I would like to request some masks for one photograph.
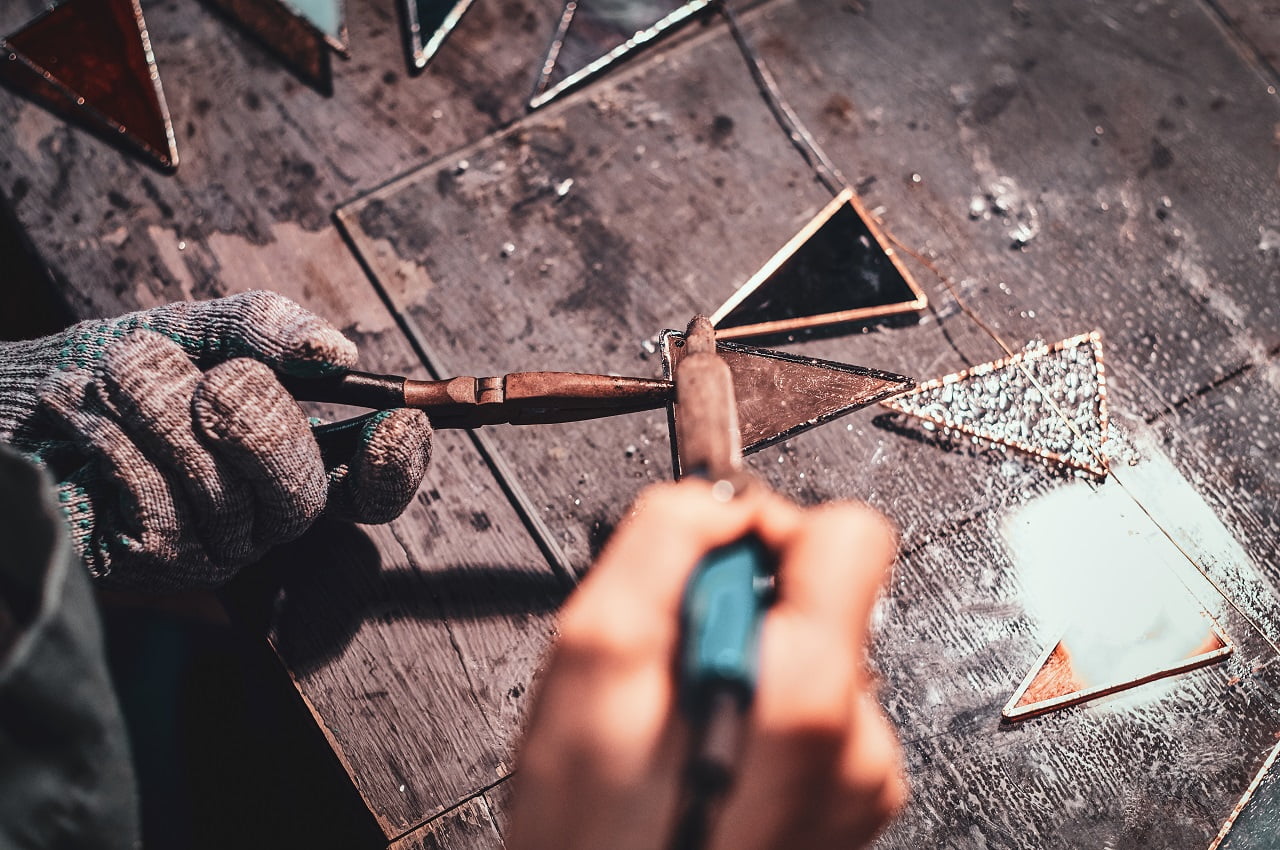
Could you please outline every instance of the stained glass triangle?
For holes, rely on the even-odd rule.
[[[544,61],[530,106],[535,109],[596,76],[642,47],[656,40],[711,5],[709,0],[567,0],[555,37]]]
[[[1276,745],[1270,752],[1259,771],[1225,822],[1208,850],[1273,850],[1280,832],[1280,773],[1274,766],[1280,753],[1280,745]]]
[[[1154,634],[1144,635],[1146,639],[1124,646],[1103,645],[1095,636],[1079,628],[1074,636],[1070,631],[1043,653],[1001,712],[1005,720],[1020,720],[1040,715],[1213,663],[1223,659],[1233,651],[1233,645],[1212,620],[1201,610],[1194,621],[1173,622],[1171,618],[1165,617]],[[1099,674],[1099,667],[1107,671]]]
[[[414,68],[421,69],[425,67],[470,7],[473,0],[402,0],[407,28],[407,38],[410,57]]]
[[[302,17],[280,0],[203,0],[220,11],[277,56],[295,73],[307,83],[327,93],[331,87],[331,70],[329,49],[324,35],[315,28],[310,21]]]
[[[955,431],[1039,457],[1056,464],[1104,477],[1108,474],[1106,451],[1108,416],[1106,402],[1106,382],[1100,333],[1094,331],[1050,345],[1043,345],[925,383],[913,391],[881,403],[889,409],[923,419],[932,426]]]
[[[732,372],[743,453],[750,453],[909,389],[913,384],[910,378],[862,367],[728,342],[717,342],[717,351]],[[683,354],[683,334],[667,330],[661,338],[664,372],[668,378],[674,375]],[[678,416],[678,405],[670,407],[673,454],[675,447],[675,421]]]
[[[177,167],[178,157],[168,112],[143,15],[137,0],[67,0],[42,14],[18,32],[0,41],[0,82],[63,117],[83,125],[113,141],[125,143],[166,168]]]
[[[346,56],[347,51],[347,34],[342,0],[283,0],[285,6],[293,10],[295,14],[306,20],[321,33],[333,49]]]
[[[719,339],[736,339],[773,334],[818,326],[857,321],[919,311],[927,306],[927,299],[880,230],[850,189],[840,193],[711,316]]]

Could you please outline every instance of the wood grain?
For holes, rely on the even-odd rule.
[[[542,51],[559,3],[478,5],[426,75],[407,79],[398,49],[400,34],[393,4],[369,1],[348,3],[353,59],[335,63],[334,95],[328,98],[301,84],[256,45],[191,0],[145,10],[184,159],[177,176],[164,178],[8,93],[0,92],[0,185],[74,310],[81,316],[114,314],[181,298],[208,297],[259,287],[279,290],[331,319],[360,344],[365,368],[414,373],[422,366],[328,218],[335,204],[436,153],[478,138],[521,113],[533,57]],[[550,629],[547,614],[565,592],[470,441],[460,434],[441,434],[427,485],[402,520],[380,529],[325,528],[271,558],[241,613],[271,639],[313,714],[389,839],[504,777],[530,677]]]
[[[934,262],[1011,346],[1103,329],[1120,463],[1098,498],[1123,508],[1130,530],[1180,553],[1160,560],[1161,576],[1201,601],[1238,645],[1229,662],[1008,728],[998,710],[1061,625],[1037,594],[1044,567],[1014,544],[1010,531],[1029,508],[1095,492],[1023,458],[941,439],[904,420],[867,411],[754,456],[752,467],[799,502],[864,498],[896,518],[904,552],[877,616],[876,666],[884,705],[903,737],[916,796],[883,847],[1203,847],[1261,762],[1280,723],[1275,658],[1280,641],[1275,414],[1280,338],[1277,101],[1240,42],[1267,49],[1264,0],[1221,0],[1234,30],[1195,0],[1125,6],[776,0],[747,15],[748,33],[805,123],[891,232]],[[360,343],[365,369],[420,372],[419,350],[437,373],[497,374],[514,369],[577,369],[657,376],[652,335],[718,305],[829,199],[774,122],[721,24],[700,27],[560,104],[523,119],[523,103],[561,4],[556,0],[477,2],[424,76],[406,77],[393,4],[371,0],[348,3],[353,60],[336,64],[331,98],[308,88],[192,0],[146,8],[185,164],[166,179],[18,99],[0,93],[0,187],[75,313],[94,315],[260,286],[278,289],[332,318]],[[440,435],[430,481],[403,519],[381,528],[321,527],[248,577],[240,617],[267,635],[386,837],[404,847],[499,848],[513,743],[554,608],[566,589],[547,559],[582,571],[640,485],[670,476],[665,416],[640,414],[597,423]],[[916,265],[935,307],[919,319],[785,342],[790,351],[930,378],[1002,355],[938,281]]]
[[[1277,111],[1255,75],[1195,4],[1135,12],[1054,9],[1025,18],[993,3],[965,13],[900,3],[861,14],[779,3],[752,17],[749,30],[805,121],[904,243],[932,255],[965,296],[1011,345],[1103,329],[1120,459],[1108,491],[1132,513],[1133,531],[1172,547],[1165,577],[1192,590],[1240,645],[1230,662],[1010,729],[999,725],[999,708],[1062,624],[1037,606],[1025,556],[1010,544],[1008,527],[1023,507],[1088,484],[1058,478],[1033,462],[939,439],[895,417],[865,415],[803,435],[753,461],[774,486],[804,501],[866,497],[900,521],[906,551],[880,619],[876,658],[886,707],[906,741],[918,802],[884,839],[885,846],[1073,846],[1079,835],[1124,846],[1201,846],[1249,779],[1262,745],[1279,726],[1272,669],[1278,608],[1274,588],[1206,505],[1230,498],[1236,484],[1200,476],[1166,458],[1162,419],[1205,387],[1268,361],[1280,330],[1273,308],[1276,260],[1256,242],[1280,196],[1270,140]],[[780,140],[725,35],[713,29],[690,44],[361,199],[338,214],[357,248],[443,373],[517,363],[653,374],[648,337],[718,303],[827,199]],[[666,474],[662,423],[639,417],[580,428],[492,431],[490,438],[574,565],[581,570],[636,481]],[[936,309],[914,325],[799,342],[801,352],[930,378],[1003,353],[960,313],[949,292],[923,273]],[[1167,57],[1197,57],[1194,80]],[[1019,224],[1033,235],[1015,249]]]

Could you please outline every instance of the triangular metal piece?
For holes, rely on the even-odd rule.
[[[868,214],[850,188],[842,191],[721,306],[711,317],[719,339],[737,339],[917,312],[927,307],[928,300],[872,216]]]
[[[310,24],[319,33],[332,48],[344,57],[348,56],[348,38],[343,0],[280,0],[285,7]]]
[[[603,72],[611,65],[658,38],[711,6],[711,0],[587,0],[567,0],[555,35],[543,63],[529,106],[535,110]]]
[[[168,170],[179,164],[175,140],[148,33],[138,0],[68,0],[47,10],[15,34],[0,39],[0,82],[64,118],[80,124],[114,142],[125,144]]]
[[[1140,672],[1130,669],[1113,679],[1091,677],[1081,672],[1081,664],[1073,662],[1071,634],[1065,635],[1040,656],[1028,674],[1002,710],[1002,718],[1011,721],[1026,719],[1210,664],[1225,658],[1233,651],[1233,644],[1207,613],[1200,611],[1203,622],[1203,640],[1189,652],[1172,649],[1167,657],[1148,665]],[[1120,647],[1112,649],[1122,653],[1132,648]],[[1110,658],[1107,663],[1115,664],[1115,658]]]
[[[310,22],[280,0],[203,0],[224,14],[274,54],[306,83],[324,92],[331,90],[330,50],[325,36]]]
[[[862,367],[728,342],[717,342],[717,352],[726,362],[732,374],[744,455],[758,450],[909,389],[913,386],[913,380],[903,376]],[[671,330],[662,332],[660,343],[665,378],[672,380],[682,356],[684,334]],[[679,414],[677,404],[668,407],[673,454],[676,458],[676,420]],[[676,473],[680,474],[679,463],[676,459]]]
[[[1263,848],[1273,848],[1280,831],[1280,772],[1272,768],[1280,755],[1280,744],[1277,744],[1270,752],[1256,775],[1220,829],[1219,833],[1207,850],[1259,850]]]
[[[1100,332],[1095,331],[1048,345],[1042,345],[922,384],[914,391],[883,402],[886,408],[925,420],[933,426],[957,432],[1033,455],[1048,461],[1103,478],[1108,474],[1106,380]]]
[[[406,37],[410,61],[416,70],[424,69],[469,8],[474,0],[402,0],[406,24]]]

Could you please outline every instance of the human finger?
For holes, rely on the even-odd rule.
[[[799,521],[800,511],[794,504],[762,488],[752,488],[731,499],[722,498],[712,484],[694,478],[675,483],[654,485],[643,492],[609,541],[592,570],[574,595],[574,607],[608,610],[612,601],[630,610],[641,610],[645,617],[671,621],[679,607],[685,584],[698,561],[713,549],[733,542],[752,532],[759,533],[768,545],[786,538]]]
[[[836,504],[810,511],[782,555],[778,578],[778,602],[766,617],[761,636],[760,681],[752,709],[750,730],[738,782],[717,833],[716,847],[825,847],[823,842],[800,839],[843,823],[830,804],[832,788],[845,774],[845,755],[855,727],[856,712],[866,688],[862,656],[870,612],[894,554],[894,538],[885,521],[865,507]],[[800,843],[776,844],[786,835]]]

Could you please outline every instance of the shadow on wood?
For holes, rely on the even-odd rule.
[[[508,614],[544,613],[556,609],[573,589],[552,573],[534,574],[498,565],[454,566],[429,569],[383,569],[379,549],[358,525],[322,519],[301,539],[275,549],[262,563],[245,571],[227,590],[227,601],[236,618],[254,634],[267,634],[295,674],[311,672],[341,654],[364,621],[374,618],[384,622],[406,618],[445,620],[477,619]]]

